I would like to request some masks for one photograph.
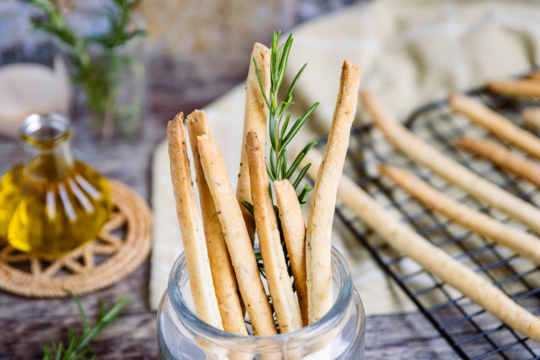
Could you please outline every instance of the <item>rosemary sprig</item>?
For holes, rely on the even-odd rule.
[[[86,357],[89,350],[89,343],[99,334],[115,320],[122,315],[122,311],[125,305],[131,301],[129,298],[121,298],[111,309],[106,310],[104,301],[101,299],[99,303],[99,307],[95,322],[93,326],[89,325],[88,320],[79,298],[70,291],[65,289],[66,293],[71,297],[76,304],[83,324],[83,332],[77,335],[70,326],[68,329],[68,336],[67,347],[61,342],[57,342],[53,339],[49,337],[52,349],[47,346],[43,346],[44,354],[43,360],[96,360],[96,354],[90,358]]]
[[[285,43],[278,47],[279,38],[282,32],[273,33],[272,49],[271,53],[270,70],[271,85],[269,95],[265,91],[255,57],[253,60],[258,78],[261,91],[269,110],[269,121],[268,125],[271,145],[269,162],[266,167],[270,181],[268,185],[270,196],[273,203],[272,181],[286,179],[290,181],[305,156],[317,142],[311,142],[306,145],[295,159],[289,166],[287,162],[287,147],[313,112],[318,107],[319,103],[315,103],[305,114],[295,121],[289,129],[291,115],[284,116],[286,110],[293,104],[293,92],[296,85],[307,64],[302,67],[295,77],[289,88],[283,101],[278,101],[278,93],[284,77],[293,40],[292,32]],[[289,257],[284,239],[278,207],[274,205],[274,209],[289,275],[292,276],[292,272]],[[307,183],[299,192],[297,196],[301,206],[305,205],[308,194],[312,190]],[[303,167],[292,184],[296,191],[311,164],[310,163]],[[266,274],[260,251],[255,253],[260,273],[266,279]],[[252,204],[244,200],[239,201],[253,216],[254,212]],[[296,291],[294,281],[290,286]],[[269,301],[272,306],[270,297]]]
[[[318,101],[301,117],[295,121],[289,130],[290,114],[283,119],[286,109],[293,104],[293,92],[296,85],[307,64],[302,67],[295,77],[289,88],[283,101],[278,102],[278,93],[282,84],[293,42],[293,34],[291,33],[284,44],[278,47],[281,31],[273,33],[270,67],[270,74],[271,82],[270,93],[266,94],[255,57],[253,59],[262,93],[269,110],[269,130],[271,146],[269,164],[267,164],[267,173],[272,181],[287,179],[290,180],[305,156],[317,142],[312,142],[306,145],[289,167],[287,163],[287,146],[319,105]],[[293,183],[293,187],[296,189],[312,164],[308,164],[301,170],[299,175]],[[299,192],[298,197],[301,205],[305,204],[306,198],[311,189],[308,184]]]

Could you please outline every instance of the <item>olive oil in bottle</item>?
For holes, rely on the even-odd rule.
[[[85,164],[74,160],[70,150],[71,122],[60,114],[42,115],[33,114],[26,118],[19,130],[19,139],[25,153],[24,163],[13,167],[0,181],[0,236],[6,239],[16,249],[47,258],[54,258],[73,250],[87,242],[95,239],[104,223],[108,220],[111,209],[108,184],[105,178]]]

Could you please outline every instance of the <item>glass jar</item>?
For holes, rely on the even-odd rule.
[[[108,183],[104,178],[87,165],[73,159],[70,148],[71,122],[65,117],[59,114],[42,115],[34,114],[27,117],[20,126],[18,137],[24,151],[24,162],[15,166],[4,175],[0,183],[0,236],[8,240],[11,246],[20,251],[27,252],[46,258],[54,258],[73,250],[89,241],[94,240],[108,218],[112,207],[110,200]]]
[[[147,134],[146,130],[147,98],[146,87],[147,83],[146,58],[144,47],[144,36],[135,36],[125,44],[112,49],[96,45],[88,47],[92,76],[74,83],[70,115],[75,124],[74,144],[75,150],[86,158],[108,158],[110,151],[114,151],[116,155],[130,157],[129,148],[142,142]],[[78,35],[86,38],[102,36],[110,31],[109,17],[111,13],[111,0],[82,1],[73,1],[74,8],[65,14],[69,25]],[[146,21],[142,15],[133,10],[126,30],[130,32],[146,30]],[[73,63],[68,62],[73,73]]]
[[[273,336],[245,336],[222,331],[207,324],[198,318],[193,311],[192,298],[190,294],[189,278],[183,253],[174,265],[170,274],[168,289],[163,296],[157,315],[157,324],[160,360],[169,360],[228,359],[241,360],[263,359],[282,360],[302,359],[317,360],[351,359],[362,360],[364,351],[365,315],[360,297],[353,285],[349,268],[341,254],[333,247],[332,252],[332,266],[334,294],[334,304],[330,311],[319,321],[295,332]]]

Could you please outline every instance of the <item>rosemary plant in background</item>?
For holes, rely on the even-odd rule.
[[[81,303],[78,297],[69,290],[65,290],[67,294],[71,297],[76,304],[83,324],[83,332],[80,334],[75,333],[72,328],[68,328],[68,339],[67,343],[57,342],[50,338],[51,344],[51,348],[44,345],[44,355],[43,360],[76,360],[97,359],[96,355],[88,358],[89,347],[89,343],[99,334],[115,320],[122,315],[124,306],[131,301],[129,298],[121,298],[111,309],[106,310],[104,301],[100,298],[98,311],[94,325],[90,326],[88,320]]]
[[[139,29],[131,31],[127,30],[133,9],[139,4],[141,0],[110,0],[106,7],[108,26],[108,31],[102,34],[86,36],[78,34],[70,27],[59,5],[57,0],[23,0],[42,9],[45,16],[36,16],[32,18],[34,29],[46,32],[54,38],[65,53],[69,61],[71,80],[85,91],[86,99],[86,105],[96,119],[103,121],[104,129],[104,136],[114,126],[115,116],[112,112],[115,105],[115,97],[118,91],[119,78],[126,67],[134,66],[131,58],[126,55],[125,49],[128,42],[138,36],[144,36],[147,32]]]
[[[255,57],[253,59],[262,93],[269,110],[269,121],[268,125],[271,145],[269,162],[266,166],[268,175],[271,180],[268,185],[270,194],[273,202],[273,181],[286,179],[290,181],[297,193],[298,200],[301,206],[305,205],[308,194],[312,189],[307,183],[299,192],[297,189],[312,163],[310,163],[303,167],[293,183],[292,178],[304,157],[317,142],[308,143],[289,166],[287,160],[287,147],[298,132],[318,106],[317,102],[289,128],[291,116],[290,114],[284,118],[286,109],[293,104],[292,98],[294,89],[307,64],[302,67],[295,77],[290,86],[283,101],[278,101],[278,93],[283,81],[293,41],[292,32],[285,43],[278,47],[279,39],[281,32],[273,33],[270,67],[270,76],[271,82],[270,93],[266,95]],[[283,249],[287,264],[289,276],[293,275],[281,225],[278,207],[274,204],[275,211]],[[260,272],[266,279],[266,275],[260,251],[255,254]],[[244,200],[240,200],[241,203],[253,216],[254,212],[252,204]],[[293,290],[295,290],[293,282]]]

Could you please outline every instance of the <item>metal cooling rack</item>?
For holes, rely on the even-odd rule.
[[[373,197],[399,216],[422,236],[497,286],[506,294],[535,315],[540,314],[540,268],[531,262],[447,220],[404,192],[391,181],[377,174],[376,167],[377,163],[385,163],[405,168],[424,179],[432,186],[463,203],[506,223],[523,228],[521,224],[515,223],[504,214],[488,206],[416,164],[387,142],[381,132],[369,124],[353,128],[344,172]],[[378,263],[399,285],[440,333],[463,359],[540,359],[540,345],[513,330],[411,260],[397,253],[350,211],[338,203],[336,214],[371,253]],[[499,139],[489,134],[463,117],[451,113],[444,100],[425,106],[414,112],[405,123],[407,127],[424,140],[473,171],[533,205],[540,206],[540,191],[531,184],[522,180],[482,159],[457,149],[453,144],[465,134],[485,137],[504,145]],[[521,126],[520,113],[524,107],[537,104],[491,95],[481,89],[468,93]],[[317,146],[323,149],[327,139],[322,139]]]

